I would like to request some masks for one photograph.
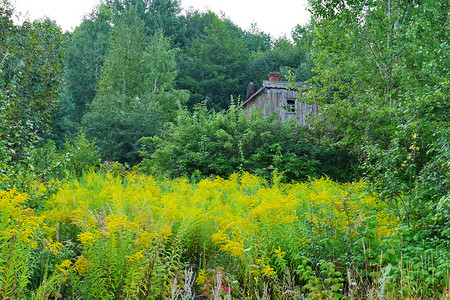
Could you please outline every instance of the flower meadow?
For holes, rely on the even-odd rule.
[[[270,182],[248,173],[234,174],[227,179],[217,178],[204,179],[196,183],[185,179],[168,180],[131,172],[123,174],[90,172],[77,179],[60,184],[56,192],[48,193],[39,188],[40,196],[13,191],[0,191],[0,299],[298,299],[420,299],[448,297],[448,266],[432,254],[419,254],[412,258],[402,254],[401,236],[397,232],[398,220],[376,196],[370,193],[363,182],[340,184],[326,178],[310,180],[304,183],[281,183],[281,176],[275,172]]]

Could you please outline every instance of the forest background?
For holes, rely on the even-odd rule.
[[[269,248],[245,261],[231,242],[248,245],[255,236],[238,234],[231,224],[204,238],[204,250],[198,249],[193,237],[182,233],[201,225],[172,225],[171,234],[160,233],[165,253],[179,251],[171,268],[181,271],[187,262],[194,264],[196,275],[202,274],[199,252],[237,278],[241,293],[287,297],[286,286],[302,295],[330,297],[384,297],[386,281],[391,283],[390,297],[438,298],[449,293],[450,232],[449,49],[449,1],[309,1],[311,24],[294,28],[291,37],[274,40],[255,26],[249,31],[243,30],[228,19],[209,12],[191,11],[181,16],[179,2],[170,0],[112,0],[103,2],[72,32],[65,33],[51,20],[26,21],[18,26],[13,22],[15,10],[9,1],[2,0],[0,26],[0,186],[2,190],[2,257],[14,257],[23,268],[11,269],[7,259],[0,259],[0,292],[3,298],[14,298],[18,295],[48,298],[56,292],[66,295],[98,295],[98,291],[84,288],[97,280],[74,267],[91,254],[91,264],[100,250],[85,237],[96,232],[77,224],[77,216],[50,216],[66,189],[80,190],[64,185],[104,179],[105,174],[115,174],[127,187],[129,176],[152,176],[160,181],[161,195],[181,187],[176,178],[186,178],[195,189],[215,180],[240,176],[243,191],[250,173],[257,176],[256,190],[270,188],[282,194],[314,194],[313,189],[301,193],[293,187],[297,181],[319,186],[322,179],[338,182],[347,193],[346,183],[358,185],[357,192],[344,196],[360,213],[353,222],[345,201],[336,202],[341,192],[336,192],[308,206],[325,205],[326,210],[305,211],[289,204],[303,228],[292,236],[315,241],[316,248],[283,245],[268,235]],[[277,71],[288,81],[309,81],[312,86],[306,101],[318,103],[321,112],[304,127],[278,122],[276,116],[263,117],[256,111],[247,117],[239,108],[249,82],[260,84],[271,71]],[[166,286],[173,285],[173,278],[162,278],[158,283],[134,279],[111,287],[104,283],[105,295],[139,295],[149,297],[152,287],[169,297]],[[115,215],[103,205],[88,208],[97,218]],[[31,237],[29,232],[37,230],[36,224],[44,224],[54,230]],[[317,217],[337,221],[318,230]],[[54,283],[52,293],[42,290],[47,279]],[[387,222],[391,230],[383,239],[379,236]],[[245,272],[256,264],[266,273]],[[50,249],[53,244],[60,246],[45,254],[34,249]],[[142,260],[156,254],[163,259],[165,254],[149,251]],[[119,268],[105,276],[121,278]],[[31,224],[19,219],[23,215],[33,216]],[[343,242],[337,238],[337,231],[348,238]],[[72,274],[70,284],[63,280],[68,273]],[[133,208],[122,215],[133,218]],[[231,189],[217,192],[229,197]],[[196,289],[205,288],[206,284],[200,280]],[[227,276],[214,268],[214,275]],[[244,265],[242,273],[233,268]],[[338,214],[347,211],[347,220]],[[134,294],[124,287],[135,287]],[[21,232],[27,237],[18,242]],[[355,237],[353,231],[359,232],[361,239]]]

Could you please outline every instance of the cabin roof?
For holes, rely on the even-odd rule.
[[[266,89],[288,89],[290,83],[287,81],[269,81],[265,80],[264,82],[263,80],[263,86],[259,89],[251,96],[245,101],[241,104],[241,107],[243,107],[263,91]],[[304,88],[308,89],[312,86],[308,83],[302,82],[295,82],[295,87],[300,90]]]

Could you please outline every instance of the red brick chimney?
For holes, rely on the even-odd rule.
[[[269,73],[269,81],[279,81],[280,73],[278,72],[273,72]]]

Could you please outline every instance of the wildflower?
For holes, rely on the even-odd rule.
[[[281,251],[281,249],[282,248],[278,247],[279,248],[274,250],[275,256],[279,258],[280,259],[284,258],[283,257],[286,253],[287,252]]]
[[[276,274],[276,271],[271,267],[269,266],[271,265],[265,265],[263,269],[262,270],[262,275],[268,277],[270,277]]]
[[[58,242],[54,242],[51,238],[48,240],[44,239],[44,241],[48,243],[45,247],[45,248],[50,250],[52,253],[56,254],[63,248],[63,244],[62,244]]]
[[[225,244],[220,247],[221,250],[225,252],[228,252],[235,256],[242,256],[242,255],[245,251],[244,249],[243,242],[241,241],[228,240]]]
[[[72,264],[73,263],[69,260],[64,260],[60,265],[56,265],[56,268],[61,271],[64,275],[67,275],[67,271],[66,269],[70,267]]]
[[[138,252],[133,255],[129,256],[126,256],[130,262],[132,262],[143,259],[144,258],[143,251],[145,250],[142,250]]]
[[[198,284],[203,285],[206,281],[207,280],[206,277],[206,273],[205,269],[202,269],[199,273],[196,281]]]
[[[87,232],[82,233],[78,235],[78,237],[82,244],[87,245],[89,245],[93,243],[95,239],[95,237],[93,233],[87,231]]]
[[[74,265],[73,270],[79,274],[80,275],[84,273],[88,270],[90,266],[90,262],[83,256],[85,255],[80,255],[82,256],[79,256]]]

